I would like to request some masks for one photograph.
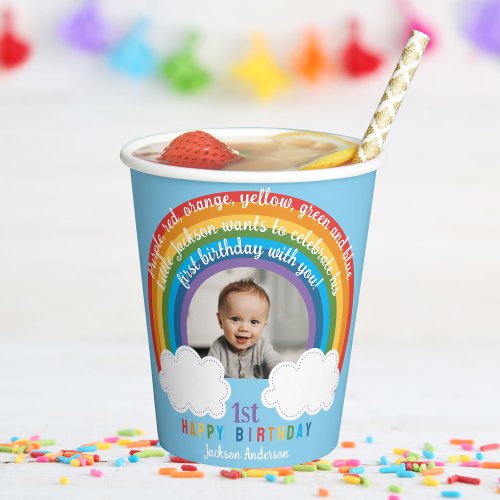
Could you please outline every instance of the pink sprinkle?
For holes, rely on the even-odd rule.
[[[462,443],[461,447],[462,447],[463,450],[469,451],[473,451],[474,449],[474,445],[467,443]]]
[[[479,461],[470,461],[466,462],[462,462],[460,465],[464,467],[479,467],[481,466],[481,462]]]
[[[82,467],[87,466],[87,462],[85,458],[81,457],[78,458],[78,459],[80,463],[80,467],[81,465]]]
[[[333,461],[333,465],[336,467],[341,467],[346,465],[347,463],[347,461],[343,459],[338,459]]]
[[[103,473],[102,471],[95,469],[90,469],[90,474],[95,477],[102,477]]]
[[[404,453],[403,451],[403,455],[406,459],[407,455],[408,457],[409,451],[405,451]],[[393,496],[392,494],[391,496]]]
[[[44,455],[36,457],[35,461],[38,462],[48,462],[49,460],[48,456]]]
[[[38,441],[40,440],[40,436],[38,435],[34,435],[30,437],[29,440],[30,441]]]
[[[345,465],[350,466],[354,466],[356,467],[361,465],[361,461],[357,459],[350,459],[348,460],[347,460]]]
[[[388,498],[388,500],[400,500],[401,497],[398,495],[389,495]]]
[[[435,466],[444,467],[446,464],[443,462],[434,461]],[[429,463],[428,461],[427,463]]]
[[[103,439],[103,442],[110,443],[115,443],[121,438],[117,437],[107,437]]]

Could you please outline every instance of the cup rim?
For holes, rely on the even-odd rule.
[[[156,142],[168,142],[187,130],[181,130],[149,135],[128,142],[120,151],[120,158],[130,169],[155,176],[196,181],[232,183],[254,183],[258,182],[277,183],[311,182],[347,178],[362,175],[376,170],[384,165],[386,161],[386,153],[382,150],[378,156],[366,162],[345,166],[312,170],[245,171],[211,170],[181,167],[156,163],[136,157],[132,153],[140,148]],[[262,135],[269,134],[275,131],[282,132],[315,132],[307,130],[267,127],[229,127],[225,128],[207,128],[197,129],[216,135],[230,132],[237,137],[248,136],[249,131],[257,131]],[[325,132],[350,141],[358,142],[360,140],[349,136]],[[262,174],[257,178],[256,173]]]

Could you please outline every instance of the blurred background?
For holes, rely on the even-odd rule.
[[[88,430],[114,422],[118,411],[154,426],[143,304],[129,173],[119,160],[119,150],[128,140],[162,131],[233,126],[291,127],[362,136],[398,59],[410,27],[416,25],[432,34],[433,45],[425,56],[386,143],[389,161],[378,175],[357,320],[349,395],[357,402],[346,406],[348,423],[361,426],[368,420],[388,426],[374,390],[397,367],[413,366],[421,381],[431,381],[435,370],[455,375],[457,398],[438,406],[443,412],[456,410],[463,389],[474,402],[473,370],[485,370],[492,385],[500,373],[488,360],[499,346],[500,214],[498,141],[500,102],[500,18],[498,2],[361,0],[257,1],[246,3],[224,0],[171,2],[166,0],[120,1],[0,0],[0,10],[11,13],[3,19],[0,49],[0,315],[0,386],[6,397],[16,399],[16,408],[5,408],[0,415],[5,432],[30,432],[30,416],[18,416],[38,404],[37,430],[48,430],[56,412],[52,395],[71,390],[83,397],[97,397],[87,377],[92,377],[115,402],[97,405],[98,420],[88,421]],[[44,370],[43,388],[19,374],[17,360],[25,366],[70,367],[71,374],[61,377]],[[66,423],[79,414],[77,404],[68,401],[62,414]],[[117,401],[129,394],[135,396],[133,408]],[[498,421],[497,409],[486,420]]]

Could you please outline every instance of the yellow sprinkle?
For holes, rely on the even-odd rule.
[[[459,455],[459,461],[460,461],[464,462],[471,461],[471,457],[468,455]]]
[[[135,433],[135,435],[142,435],[144,434],[144,430],[142,429],[134,429]]]
[[[361,482],[361,478],[356,476],[345,475],[344,477],[343,475],[343,479],[346,483],[353,484],[360,484]]]
[[[400,463],[406,460],[405,457],[401,457],[401,458],[396,459],[395,463],[398,465],[400,465]]]
[[[71,465],[75,467],[79,467],[80,465],[80,461],[76,459],[72,459],[70,462],[70,466]]]
[[[247,473],[247,477],[264,477],[268,474],[269,474],[277,476],[280,474],[276,471],[272,470],[252,469],[250,469],[246,471]]]
[[[405,453],[410,451],[406,449],[396,448],[395,448],[394,447],[393,452],[396,455],[400,455],[404,456]]]
[[[16,456],[15,461],[17,463],[22,463],[24,461],[25,457],[25,455],[21,453]]]
[[[438,480],[432,477],[428,476],[424,476],[422,481],[424,485],[429,486],[439,486],[439,484],[440,484]]]
[[[119,445],[126,445],[131,442],[133,441],[129,439],[120,439],[116,441],[116,444]]]
[[[59,479],[59,483],[63,485],[67,485],[69,482],[69,478],[65,476],[61,476]]]
[[[112,445],[112,443],[99,442],[94,445],[96,446],[98,450],[104,450],[111,449]]]
[[[448,460],[449,462],[453,463],[458,462],[458,457],[455,455],[451,455]]]

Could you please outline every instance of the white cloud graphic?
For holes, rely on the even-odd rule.
[[[312,415],[317,414],[321,409],[328,410],[333,404],[335,390],[339,382],[338,353],[334,349],[325,354],[319,349],[315,348],[308,350],[302,354],[297,363],[285,362],[276,365],[271,372],[269,378],[269,386],[262,392],[261,401],[268,408],[275,408],[279,415],[286,420],[295,420],[305,413]]]
[[[209,415],[213,418],[218,419],[222,418],[226,412],[226,402],[229,398],[231,393],[230,385],[224,378],[224,368],[220,361],[212,357],[206,357],[201,359],[195,350],[187,346],[182,346],[177,349],[175,356],[168,350],[163,350],[161,354],[161,370],[159,374],[160,385],[167,394],[172,405],[178,412],[183,413],[189,409],[197,416]]]

